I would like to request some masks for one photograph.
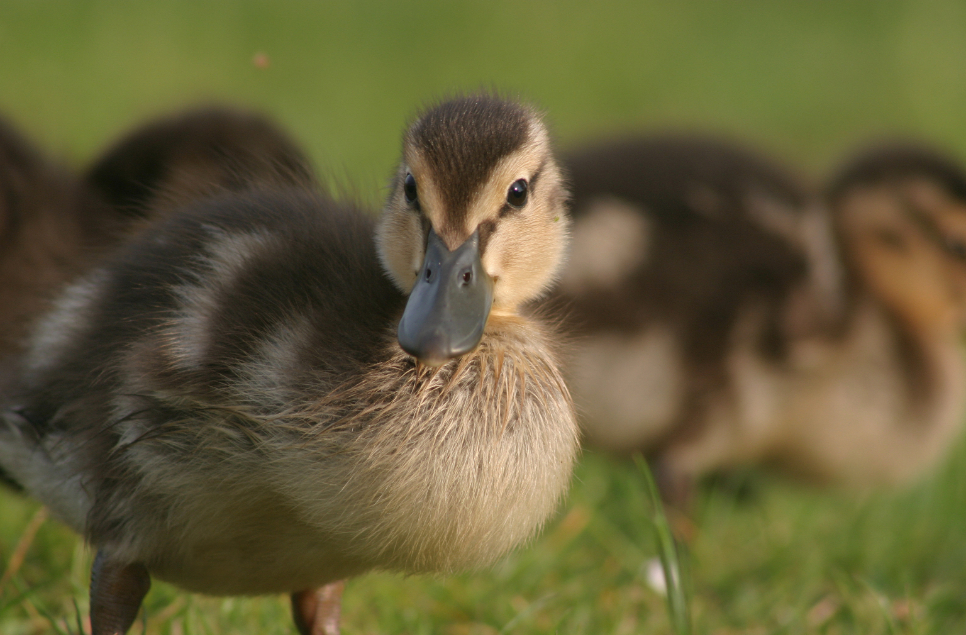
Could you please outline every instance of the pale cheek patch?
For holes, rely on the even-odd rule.
[[[404,293],[409,293],[416,281],[424,256],[424,250],[421,224],[416,215],[406,210],[390,209],[384,215],[378,227],[376,235],[377,251],[383,267],[395,285]]]
[[[497,280],[494,292],[494,307],[513,311],[519,305],[538,296],[553,280],[562,261],[567,241],[567,223],[565,218],[559,217],[557,221],[548,220],[542,210],[533,210],[530,214],[506,218],[499,223],[497,231],[490,240],[483,258],[484,269]]]
[[[493,171],[495,176],[490,179],[492,186],[482,191],[471,210],[472,227],[493,217],[505,204],[507,188],[518,178],[531,177],[540,168],[540,178],[524,208],[496,220],[496,229],[490,239],[483,257],[483,264],[488,273],[496,279],[494,290],[494,307],[512,312],[522,303],[534,299],[546,290],[556,278],[563,262],[568,240],[569,220],[562,204],[564,189],[558,169],[550,156],[545,133],[541,129],[534,132],[532,142],[518,153],[510,156]]]
[[[622,283],[628,275],[647,261],[651,242],[651,222],[640,209],[615,198],[603,198],[592,201],[586,214],[574,225],[569,260],[561,282],[562,289],[570,293],[577,294],[596,289],[614,289]]]

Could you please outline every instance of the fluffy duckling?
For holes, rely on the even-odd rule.
[[[172,210],[192,201],[223,191],[242,191],[255,186],[289,185],[315,187],[316,181],[310,161],[300,147],[282,130],[265,116],[228,107],[209,106],[162,118],[134,129],[108,148],[85,172],[84,180],[92,192],[127,220],[142,219],[165,210]]]
[[[281,184],[315,186],[311,165],[294,142],[264,117],[225,108],[199,109],[142,127],[122,139],[94,162],[82,179],[46,158],[9,124],[0,120],[0,359],[18,350],[31,319],[47,308],[50,296],[62,286],[94,265],[101,256],[128,235],[135,220],[150,216],[153,210],[167,209],[218,191],[237,191],[254,185]]]
[[[101,244],[102,219],[97,208],[85,205],[75,177],[68,171],[50,161],[9,124],[0,119],[0,360],[18,351],[30,320],[44,309],[49,294],[85,267],[93,250]]]
[[[837,426],[817,413],[815,430],[800,430],[802,453],[820,474],[855,483],[897,483],[913,478],[935,463],[960,434],[966,403],[966,378],[962,336],[966,321],[966,172],[957,161],[931,148],[909,143],[892,143],[871,148],[853,157],[829,182],[827,196],[844,259],[846,328],[840,340],[853,364],[837,388],[827,382],[825,404],[813,404],[849,424]],[[847,389],[851,403],[844,404],[841,394]]]
[[[820,481],[864,486],[904,481],[931,465],[956,432],[963,410],[959,318],[966,305],[959,290],[966,267],[958,253],[966,225],[964,181],[959,167],[929,153],[892,148],[857,158],[835,181],[826,203],[773,161],[728,143],[710,139],[663,137],[603,144],[572,155],[567,163],[573,178],[574,203],[573,254],[554,303],[563,305],[575,346],[566,374],[591,444],[624,454],[641,449],[652,457],[667,498],[683,504],[696,477],[714,470],[763,461]]]
[[[336,634],[341,580],[375,568],[407,572],[452,571],[489,563],[532,535],[552,512],[568,484],[577,446],[576,421],[547,328],[520,310],[553,280],[566,243],[565,193],[544,126],[532,109],[481,94],[445,102],[419,116],[404,136],[402,160],[378,229],[367,214],[301,188],[274,188],[212,198],[172,214],[64,294],[38,327],[0,426],[0,464],[98,549],[90,585],[93,635],[126,632],[154,576],[193,591],[214,594],[292,593],[294,618],[301,634]]]

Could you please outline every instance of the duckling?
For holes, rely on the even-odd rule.
[[[153,577],[207,594],[291,593],[295,621],[301,634],[337,634],[342,580],[376,568],[410,573],[451,571],[488,564],[532,535],[555,508],[568,484],[577,448],[577,424],[567,389],[558,371],[553,332],[521,308],[550,285],[560,265],[567,241],[566,194],[542,119],[530,108],[486,94],[440,102],[419,116],[404,135],[402,159],[379,225],[364,212],[302,187],[272,187],[200,200],[159,220],[108,263],[68,289],[38,327],[20,366],[18,385],[7,394],[0,431],[0,464],[97,549],[90,588],[93,635],[127,632]]]
[[[893,148],[860,157],[843,169],[826,196],[767,157],[720,140],[667,136],[603,144],[572,154],[565,163],[572,175],[574,198],[573,253],[553,305],[566,307],[566,325],[576,343],[566,373],[589,443],[620,454],[641,450],[651,457],[668,502],[686,504],[693,481],[706,472],[765,462],[819,482],[863,487],[904,482],[933,464],[958,430],[963,411],[958,315],[964,305],[958,290],[964,265],[957,255],[965,180],[959,167],[928,152],[913,153]]]
[[[824,408],[850,424],[837,431],[830,420],[816,414],[815,430],[799,430],[802,457],[821,475],[853,483],[901,483],[916,477],[935,464],[960,434],[966,403],[966,370],[964,366],[962,334],[966,323],[966,171],[959,162],[938,150],[914,143],[894,142],[876,145],[853,156],[830,180],[825,192],[841,247],[847,294],[847,327],[840,344],[853,348],[851,373],[842,376],[839,387],[827,383]],[[851,404],[840,403],[842,391],[850,388]]]
[[[0,360],[19,351],[31,319],[45,309],[49,294],[83,270],[104,241],[104,215],[101,209],[88,203],[75,175],[48,158],[9,123],[0,118]]]
[[[9,124],[0,120],[0,252],[0,359],[18,350],[31,319],[44,310],[51,294],[95,264],[98,259],[126,236],[134,220],[149,216],[154,209],[168,209],[219,190],[239,190],[260,182],[312,186],[316,183],[309,161],[295,143],[264,117],[224,107],[207,107],[154,122],[126,136],[95,161],[82,178],[45,157]]]
[[[763,155],[719,138],[670,134],[599,142],[568,154],[563,162],[573,181],[573,238],[569,263],[548,309],[561,315],[573,343],[565,369],[589,445],[622,454],[642,450],[651,457],[664,494],[671,500],[686,499],[691,476],[716,465],[700,465],[695,472],[673,460],[675,448],[730,427],[728,422],[716,423],[729,396],[727,359],[734,330],[752,311],[760,322],[761,352],[769,357],[781,356],[782,309],[795,287],[809,288],[807,246],[798,241],[798,226],[813,223],[806,211],[809,189],[795,174]]]
[[[164,210],[174,210],[194,200],[222,191],[241,191],[253,186],[290,185],[314,188],[317,183],[311,163],[296,142],[276,124],[263,115],[223,106],[208,106],[161,118],[136,128],[117,141],[87,168],[83,179],[92,192],[129,222],[149,217]]]

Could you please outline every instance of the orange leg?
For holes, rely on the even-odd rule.
[[[90,611],[92,635],[124,635],[133,623],[140,609],[142,601],[150,587],[150,577],[145,567],[140,564],[120,564],[109,560],[100,550],[95,558],[92,569],[90,595]]]
[[[341,598],[345,584],[343,580],[325,585],[319,588],[293,593],[291,597],[294,620],[300,635],[339,635],[340,629]]]

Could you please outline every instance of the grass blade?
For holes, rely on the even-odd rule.
[[[676,543],[652,474],[641,454],[635,454],[634,461],[646,484],[648,497],[652,510],[652,521],[657,539],[659,555],[667,587],[666,598],[670,619],[675,635],[691,635],[692,629],[689,601],[681,575],[682,569]]]

